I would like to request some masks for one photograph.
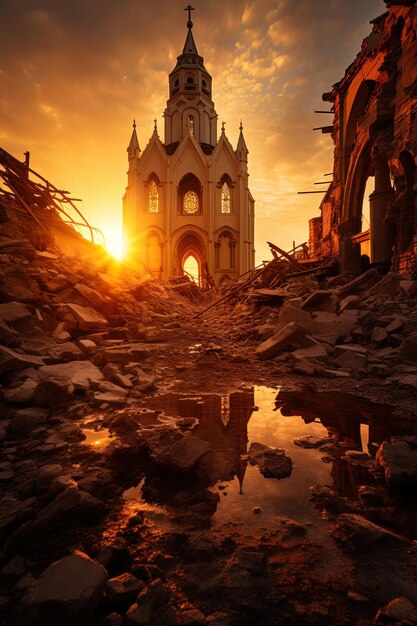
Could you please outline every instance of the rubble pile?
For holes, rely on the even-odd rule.
[[[287,295],[280,309],[269,309],[269,313],[257,330],[261,342],[256,349],[256,356],[262,360],[274,360],[288,365],[292,371],[298,374],[340,378],[374,376],[384,379],[386,383],[413,390],[417,389],[417,281],[410,275],[391,273],[384,276],[374,268],[359,277],[349,281],[340,276],[326,279],[325,288],[311,279],[288,281],[286,287]]]

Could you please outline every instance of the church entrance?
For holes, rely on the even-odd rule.
[[[193,254],[189,254],[185,259],[183,265],[183,269],[184,273],[190,277],[197,285],[201,286],[201,270],[200,265],[198,261]]]
[[[204,269],[206,260],[205,245],[199,234],[193,230],[187,230],[178,241],[176,248],[176,252],[179,274],[183,274],[187,275],[197,284],[202,287],[206,287],[206,282]]]

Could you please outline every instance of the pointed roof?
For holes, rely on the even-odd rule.
[[[188,30],[183,50],[182,54],[189,54],[189,53],[198,55],[198,53],[192,32],[192,27],[189,27]]]
[[[237,150],[235,150],[239,153],[240,152],[246,154],[249,152],[243,135],[243,126],[241,121],[239,128],[240,132],[238,141],[237,146]]]
[[[182,53],[177,58],[177,63],[172,73],[182,66],[189,66],[194,68],[197,65],[200,69],[204,69],[206,72],[204,65],[204,59],[198,53],[195,41],[192,33],[193,23],[191,20],[191,11],[195,9],[189,5],[185,10],[188,11],[187,33]]]
[[[129,145],[127,149],[129,156],[129,158],[134,157],[139,157],[141,152],[140,148],[136,131],[136,123],[134,118],[133,123],[133,129],[132,134]]]

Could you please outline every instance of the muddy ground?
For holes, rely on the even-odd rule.
[[[325,425],[331,414],[375,416],[407,424],[401,434],[413,434],[416,415],[414,393],[373,375],[335,378],[297,375],[289,364],[274,360],[260,361],[254,354],[260,340],[256,329],[265,319],[265,310],[223,306],[195,318],[202,305],[184,303],[184,312],[176,315],[165,341],[147,342],[148,357],[140,366],[152,379],[128,406],[83,407],[83,400],[54,410],[47,429],[60,440],[51,446],[40,445],[36,438],[44,441],[45,427],[3,441],[3,473],[14,469],[7,482],[19,494],[33,497],[3,528],[5,537],[2,555],[2,605],[5,624],[87,623],[92,624],[372,624],[377,617],[380,623],[417,624],[414,513],[411,492],[392,494],[371,454],[363,454],[350,434],[343,431],[343,421],[329,423],[321,463],[328,464],[344,456],[345,472],[354,486],[348,496],[338,493],[337,482],[313,487],[308,495],[311,512],[304,522],[263,508],[262,501],[244,514],[245,522],[212,523],[220,498],[227,502],[228,490],[238,478],[247,441],[246,426],[256,412],[247,403],[239,429],[241,449],[232,451],[232,458],[192,450],[188,466],[166,456],[167,446],[198,428],[197,404],[208,397],[251,392],[255,386],[280,390],[277,415],[304,415],[306,423],[316,416]],[[103,566],[111,583],[87,607],[77,597],[55,600],[41,574],[53,563],[76,550]],[[165,410],[158,398],[177,393],[183,401],[181,411]],[[276,489],[289,478],[264,477]],[[57,502],[56,493],[66,494],[66,501]],[[44,512],[32,519],[30,508]],[[35,589],[43,584],[43,602]],[[15,497],[6,487],[6,497]]]

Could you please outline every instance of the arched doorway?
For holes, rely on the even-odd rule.
[[[393,190],[391,185],[390,172],[386,156],[367,144],[352,155],[352,161],[348,175],[343,212],[343,236],[340,247],[341,271],[348,270],[356,274],[366,269],[369,264],[388,268],[391,262],[393,245],[395,238],[395,226],[387,217],[387,208],[393,197]]]
[[[200,264],[197,258],[193,254],[189,253],[184,260],[183,265],[183,269],[184,273],[190,277],[197,285],[201,286],[201,269]]]
[[[200,286],[205,287],[207,282],[206,269],[207,264],[206,259],[206,250],[204,242],[198,233],[194,230],[189,229],[185,231],[178,240],[176,247],[176,260],[178,273],[188,275]]]

